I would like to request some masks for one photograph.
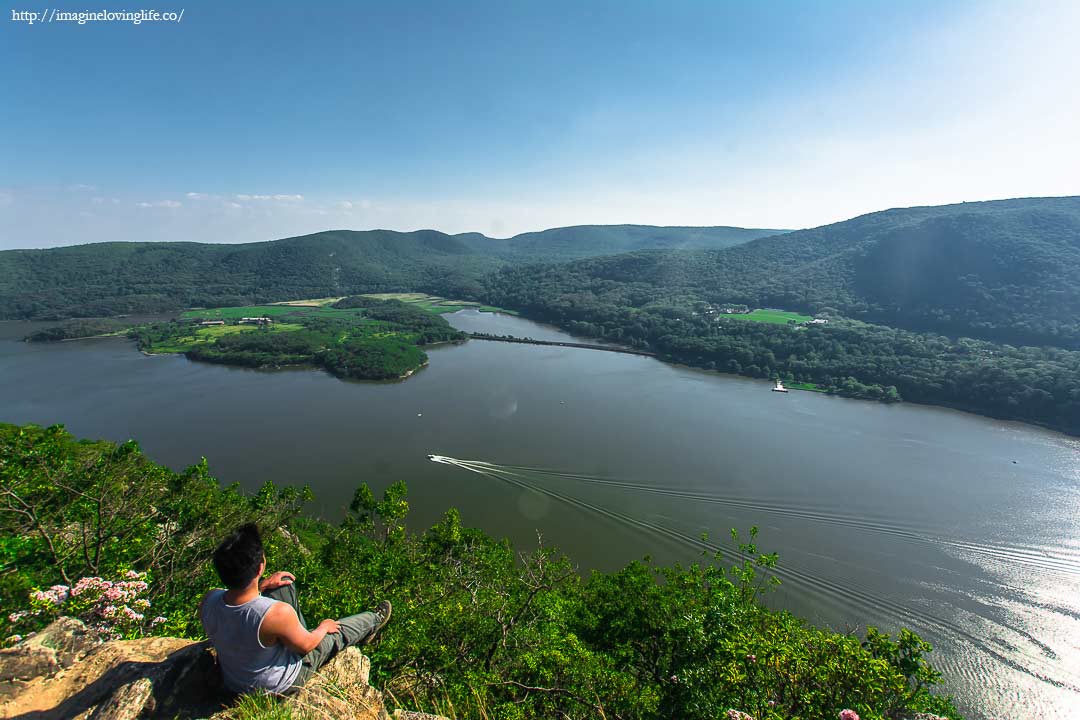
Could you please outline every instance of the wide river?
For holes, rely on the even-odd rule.
[[[178,356],[145,357],[121,338],[35,345],[18,342],[30,325],[0,322],[0,422],[62,424],[79,437],[137,440],[150,457],[178,469],[206,456],[218,479],[254,488],[266,480],[312,486],[320,513],[339,518],[360,481],[379,491],[394,480],[408,481],[412,528],[430,526],[450,505],[460,509],[464,521],[527,548],[541,535],[568,553],[582,568],[611,570],[646,554],[662,562],[699,559],[702,533],[721,546],[732,528],[761,527],[761,548],[780,552],[781,585],[771,602],[833,629],[858,632],[873,624],[889,631],[908,626],[934,644],[933,662],[944,674],[944,685],[971,718],[1080,718],[1080,440],[1036,428],[913,404],[885,405],[802,392],[772,393],[768,383],[670,366],[650,358],[586,350],[477,341],[429,350],[430,366],[403,383],[347,383],[313,370],[265,372],[194,363]],[[516,318],[465,311],[448,318],[461,329],[572,341],[560,331]],[[458,465],[430,462],[428,453],[474,462]]]

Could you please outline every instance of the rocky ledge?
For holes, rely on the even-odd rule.
[[[0,718],[19,718],[23,720],[131,720],[156,717],[231,720],[234,698],[223,689],[212,648],[206,642],[160,637],[99,643],[79,620],[61,618],[42,631],[10,648],[0,650]],[[314,720],[388,720],[392,717],[413,720],[439,720],[435,716],[398,710],[389,715],[381,692],[368,684],[371,661],[356,648],[348,648],[332,661],[300,691],[280,700],[291,709],[293,717]]]

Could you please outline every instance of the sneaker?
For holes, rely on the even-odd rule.
[[[377,605],[374,612],[378,619],[378,624],[369,634],[364,640],[363,644],[367,644],[371,642],[379,632],[389,621],[392,611],[392,604],[388,601],[384,600]]]

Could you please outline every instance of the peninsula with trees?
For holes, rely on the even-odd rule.
[[[316,303],[231,307],[184,311],[177,320],[133,327],[128,332],[142,351],[152,354],[181,353],[194,360],[263,368],[303,365],[321,368],[340,378],[371,380],[405,379],[428,361],[423,346],[439,343],[464,341],[468,336],[453,328],[439,315],[399,300],[383,300],[358,296]]]
[[[790,232],[719,227],[577,226],[495,240],[476,233],[333,231],[264,243],[213,245],[190,243],[116,243],[0,252],[0,319],[52,319],[110,317],[126,313],[179,312],[191,307],[240,308],[238,318],[259,316],[265,304],[293,299],[383,293],[426,293],[501,308],[558,326],[582,338],[615,343],[672,361],[719,372],[784,381],[790,387],[885,401],[900,400],[951,407],[1002,419],[1021,420],[1080,436],[1080,197],[1051,197],[884,210],[818,228]],[[424,343],[459,339],[447,328],[411,326],[398,307],[396,319],[377,319],[362,307],[354,320],[321,315],[344,307],[276,319],[288,327],[198,330],[181,350],[201,359],[262,366],[297,361],[321,366],[344,377],[399,377],[420,362]],[[189,330],[182,322],[136,333],[145,351],[160,351]]]

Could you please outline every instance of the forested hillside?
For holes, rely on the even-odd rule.
[[[502,266],[527,262],[553,262],[644,248],[673,247],[723,247],[769,234],[772,230],[749,230],[737,228],[665,228],[641,226],[592,226],[556,229],[499,240],[474,233],[453,236],[430,230],[403,233],[390,231],[332,231],[268,242],[233,245],[186,243],[108,243],[43,250],[0,251],[0,319],[83,317],[168,311],[197,306],[232,306],[290,299],[334,296],[368,292],[427,291],[451,297],[474,297],[482,290],[481,277]]]
[[[820,228],[760,239],[725,250],[640,252],[560,264],[503,269],[488,279],[483,301],[559,325],[575,333],[653,350],[668,360],[751,377],[780,378],[814,389],[856,397],[946,405],[996,417],[1037,423],[1080,435],[1080,197],[1005,201],[887,211]],[[729,304],[797,310],[823,316],[829,324],[802,327],[756,323],[715,310]]]
[[[823,227],[764,238],[727,249],[678,252],[644,252],[586,260],[560,266],[505,272],[489,286],[498,303],[521,309],[561,304],[640,308],[652,303],[679,305],[691,300],[778,307],[812,313],[833,312],[849,317],[915,330],[984,338],[1000,342],[1080,348],[1080,197],[1010,200],[882,211]]]
[[[245,305],[269,301],[439,286],[440,291],[469,283],[500,264],[496,259],[476,253],[454,237],[429,230],[411,233],[334,231],[270,242],[235,245],[183,243],[109,243],[44,250],[19,250],[0,253],[0,318],[43,318],[177,310],[188,307]]]
[[[715,249],[728,247],[786,231],[750,229],[731,227],[663,227],[632,225],[586,225],[551,229],[518,235],[504,241],[494,241],[481,235],[458,236],[468,240],[478,251],[495,254],[515,263],[564,261],[643,250]]]

